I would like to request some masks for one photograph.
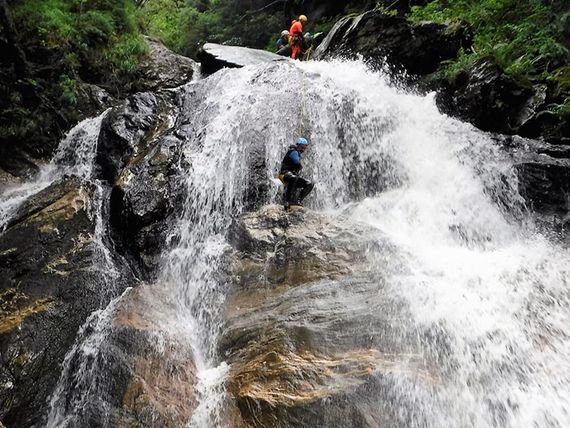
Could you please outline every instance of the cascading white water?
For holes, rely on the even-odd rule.
[[[243,91],[252,85],[260,73],[256,68],[247,68],[238,73],[225,71],[216,76],[218,84],[191,119],[193,127],[201,130],[196,136],[186,138],[186,152],[190,168],[186,175],[186,201],[178,226],[179,244],[168,253],[161,281],[166,284],[167,292],[177,296],[176,316],[178,322],[190,325],[190,339],[198,372],[198,405],[189,424],[196,427],[221,425],[221,406],[223,402],[223,382],[228,366],[216,356],[216,346],[222,322],[220,315],[229,284],[224,282],[219,274],[222,256],[229,248],[225,237],[234,216],[243,210],[248,186],[252,186],[248,172],[253,149],[267,158],[272,166],[264,180],[270,180],[281,147],[292,138],[292,132],[282,124],[283,109],[278,109],[279,98],[284,101],[277,75],[256,84],[257,88],[248,95]],[[227,79],[231,79],[232,85],[227,85]],[[161,314],[167,318],[173,314]]]
[[[62,374],[50,401],[50,408],[46,426],[50,428],[81,426],[91,419],[96,420],[99,425],[105,426],[109,424],[110,404],[104,400],[108,393],[108,383],[102,384],[95,381],[106,366],[111,358],[120,359],[115,350],[107,348],[111,342],[110,337],[112,333],[112,323],[117,307],[123,296],[130,292],[130,287],[120,296],[112,300],[105,308],[97,310],[91,314],[79,331],[75,343],[67,354],[63,364]],[[93,409],[99,410],[91,416]]]
[[[398,246],[407,261],[407,271],[388,279],[389,291],[407,303],[413,318],[406,327],[412,331],[436,331],[449,345],[438,350],[437,340],[424,342],[426,354],[443,365],[437,369],[447,377],[427,394],[402,385],[393,387],[418,405],[416,409],[399,409],[402,424],[416,426],[565,426],[570,420],[569,338],[563,332],[569,320],[567,282],[570,258],[567,250],[547,241],[536,232],[517,191],[517,178],[508,156],[484,133],[439,113],[431,96],[413,95],[390,85],[384,75],[369,71],[361,62],[338,62],[330,63],[284,64],[222,72],[223,87],[212,89],[209,100],[193,119],[193,125],[200,130],[199,144],[187,143],[191,166],[187,176],[187,202],[179,226],[180,244],[169,253],[163,278],[180,297],[179,317],[192,325],[191,339],[199,373],[199,404],[190,425],[195,426],[221,426],[220,409],[215,403],[222,403],[224,363],[214,353],[221,326],[220,313],[228,285],[218,276],[219,262],[227,246],[224,238],[232,216],[243,210],[248,154],[261,140],[267,163],[267,181],[274,175],[286,146],[296,138],[298,111],[304,102],[304,127],[312,141],[304,174],[318,183],[310,207],[332,210],[378,228]],[[305,78],[306,91],[299,90]]]
[[[348,196],[352,190],[346,185],[346,171],[366,168],[368,159],[391,158],[391,165],[387,172],[396,184],[384,191],[344,208],[353,218],[378,228],[396,243],[406,258],[408,271],[389,279],[389,292],[407,302],[414,317],[409,329],[436,330],[450,346],[438,348],[438,342],[425,343],[426,353],[434,353],[446,377],[431,399],[416,399],[422,418],[407,419],[414,411],[402,409],[402,424],[417,426],[567,426],[570,422],[570,339],[565,332],[570,318],[570,253],[540,235],[524,212],[524,206],[517,190],[517,179],[508,157],[483,133],[438,113],[431,96],[419,97],[389,87],[382,76],[369,71],[359,64],[338,62],[333,65],[314,63],[304,65],[308,71],[317,72],[334,83],[336,89],[327,95],[332,104],[340,94],[348,94],[354,100],[351,113],[340,118],[338,128],[324,126],[323,132],[313,133],[316,171],[320,187],[334,190],[329,194]],[[321,173],[322,159],[335,153],[336,129],[340,129],[351,152],[343,162],[330,162],[329,174]],[[316,123],[326,123],[328,113],[313,107],[310,113]]]
[[[6,223],[21,204],[30,197],[39,192],[65,175],[73,175],[85,180],[91,177],[101,124],[108,111],[97,117],[85,119],[70,130],[59,145],[57,150],[50,162],[40,167],[40,171],[34,179],[15,188],[5,190],[0,196],[0,231],[4,228]]]
[[[102,307],[106,306],[110,299],[117,294],[115,281],[121,276],[106,242],[106,210],[109,192],[94,176],[95,158],[101,125],[108,111],[98,116],[82,121],[69,131],[58,147],[51,161],[41,167],[39,173],[33,180],[13,189],[9,189],[0,196],[0,232],[21,205],[29,198],[66,176],[73,176],[78,178],[92,189],[93,195],[85,211],[91,216],[95,227],[93,235],[91,270],[100,274],[101,281],[99,295]],[[70,377],[78,385],[90,385],[90,376],[98,366],[92,362],[97,357],[110,329],[109,320],[118,299],[114,299],[107,308],[96,310],[89,318],[78,334],[78,339],[66,357],[61,378],[51,399],[51,409],[47,426],[65,426],[74,423],[73,412],[66,413],[65,400],[72,401],[66,395]],[[85,398],[81,390],[76,398],[79,403],[76,408],[85,408]],[[79,368],[71,363],[77,364],[77,354],[83,354],[84,358],[79,361]]]
[[[187,87],[188,119],[177,118],[177,134],[183,138],[188,170],[184,171],[185,201],[175,227],[173,248],[165,249],[165,262],[156,287],[168,300],[152,313],[155,324],[191,344],[198,373],[198,403],[189,424],[195,427],[223,426],[224,380],[229,368],[215,349],[222,329],[222,309],[230,283],[221,272],[223,256],[229,248],[226,237],[232,219],[246,208],[248,191],[253,185],[249,167],[252,157],[265,161],[265,180],[271,184],[287,146],[298,136],[299,112],[303,104],[303,127],[311,141],[303,174],[318,184],[308,203],[309,207],[352,218],[377,228],[395,244],[405,261],[406,270],[385,279],[383,289],[407,304],[411,317],[400,327],[419,337],[428,361],[437,361],[441,382],[423,390],[394,383],[392,396],[406,396],[413,407],[396,408],[401,426],[568,426],[570,419],[570,339],[565,332],[569,321],[570,298],[568,290],[569,250],[549,241],[535,230],[517,190],[517,179],[508,156],[486,135],[467,125],[438,113],[432,96],[417,96],[391,86],[383,74],[370,71],[359,61],[314,62],[299,64],[285,62],[218,72],[200,84],[209,90],[206,99],[197,100],[191,86]],[[52,401],[48,426],[71,425],[84,418],[84,395],[68,398],[74,385],[88,390],[92,377],[104,377],[105,365],[89,365],[89,356],[102,357],[109,331],[115,303],[91,317],[68,358]],[[49,184],[51,177],[34,189],[3,199],[0,210],[2,222],[26,196]],[[85,160],[71,165],[74,173],[89,178],[92,161]],[[55,159],[65,158],[65,144]],[[93,159],[93,151],[88,150],[85,159]],[[77,372],[71,361],[81,362]],[[68,137],[69,145],[81,139]],[[89,123],[98,130],[97,118]],[[269,192],[276,198],[276,187]]]

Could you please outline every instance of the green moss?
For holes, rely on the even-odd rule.
[[[446,61],[443,64],[443,66],[438,73],[438,77],[442,77],[446,79],[451,82],[455,80],[463,71],[471,67],[479,58],[478,54],[472,53],[466,53],[462,47],[459,52],[456,60]]]
[[[566,65],[555,70],[553,72],[549,77],[549,80],[555,82],[559,88],[559,92],[566,92],[570,91],[570,66]]]

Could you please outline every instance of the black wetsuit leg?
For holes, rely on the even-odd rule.
[[[287,205],[296,202],[295,197],[296,190],[297,188],[297,184],[299,177],[294,174],[290,172],[284,173],[284,181],[286,185],[284,196],[284,204]]]
[[[302,203],[304,199],[308,196],[313,189],[314,187],[314,183],[304,179],[299,179],[304,181],[303,186],[299,196],[298,201],[300,203]],[[301,188],[301,184],[298,184],[298,187]]]
[[[284,197],[284,201],[285,205],[294,204],[300,205],[307,195],[311,192],[315,185],[309,181],[290,172],[289,172],[284,175],[284,179],[286,186]]]

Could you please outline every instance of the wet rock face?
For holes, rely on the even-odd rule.
[[[160,260],[160,256],[166,244],[167,235],[170,229],[170,217],[182,203],[180,199],[182,193],[181,188],[184,184],[180,179],[177,158],[180,162],[179,146],[169,146],[169,138],[157,141],[155,145],[150,145],[136,162],[131,163],[128,167],[123,170],[113,189],[112,198],[112,220],[116,228],[123,237],[125,244],[129,246],[132,252],[137,258],[146,274],[152,277],[156,273]]]
[[[302,210],[294,209],[286,214],[281,206],[267,206],[258,211],[244,215],[239,221],[234,224],[230,233],[230,241],[240,252],[235,265],[240,285],[246,288],[250,287],[257,277],[265,277],[270,284],[286,284],[293,286],[324,278],[332,278],[345,275],[360,263],[365,261],[366,246],[370,244],[360,238],[362,230],[345,228],[325,216],[314,213],[308,215]]]
[[[445,112],[451,114],[471,123],[483,130],[510,134],[515,133],[520,126],[528,119],[525,109],[530,102],[534,94],[533,88],[522,84],[511,77],[504,74],[497,65],[489,61],[485,61],[476,65],[467,72],[459,76],[449,89],[438,97],[438,106]]]
[[[127,99],[119,106],[110,111],[103,121],[98,143],[97,162],[100,176],[112,186],[111,201],[111,222],[123,249],[132,256],[147,275],[151,276],[155,273],[161,251],[165,243],[169,223],[168,219],[177,203],[181,182],[178,176],[181,164],[181,140],[173,134],[164,135],[172,128],[176,109],[169,99],[169,94],[156,95],[149,93],[141,93]]]
[[[153,310],[163,296],[156,292],[157,286],[150,287],[143,285],[135,289],[127,290],[118,301],[112,302],[98,317],[90,317],[78,336],[80,347],[74,347],[68,358],[63,375],[67,384],[76,386],[59,392],[56,408],[65,408],[65,416],[69,418],[68,426],[131,426],[135,427],[154,426],[175,427],[184,426],[190,418],[195,405],[196,370],[190,345],[182,342],[186,336],[177,336],[175,329],[166,331],[159,323],[160,315]],[[49,420],[57,425],[63,414]]]
[[[564,139],[570,137],[570,123],[554,111],[562,105],[568,94],[553,85],[538,84],[532,85],[508,75],[491,59],[480,60],[451,81],[443,80],[431,82],[431,86],[438,89],[436,101],[441,111],[473,124],[482,130],[507,134],[516,134],[529,138],[542,138],[563,143]]]
[[[384,274],[401,267],[388,241],[378,245],[378,233],[358,224],[305,210],[297,210],[287,213],[279,206],[267,206],[255,213],[247,214],[233,226],[232,239],[237,252],[232,256],[235,286],[228,299],[224,332],[218,351],[231,366],[228,390],[239,413],[232,422],[231,426],[298,426],[302,427],[391,426],[397,418],[384,409],[379,394],[369,393],[398,378],[402,382],[436,383],[437,377],[419,368],[414,356],[401,363],[401,353],[412,352],[416,345],[398,329],[398,323],[391,322],[401,309],[401,305],[378,293],[378,283],[382,277],[363,268],[371,248],[387,256],[379,265]],[[387,331],[380,343],[377,336],[369,335],[366,331]]]
[[[97,163],[101,177],[111,183],[115,181],[120,173],[127,164],[139,151],[139,146],[144,146],[152,131],[158,127],[159,100],[152,93],[141,93],[127,99],[118,107],[112,110],[103,121],[97,148]]]
[[[153,311],[152,307],[160,297],[156,287],[142,286],[130,292],[122,301],[113,319],[114,338],[113,343],[125,353],[127,367],[125,381],[118,392],[118,397],[122,397],[117,409],[118,425],[139,426],[154,426],[175,427],[184,426],[190,418],[196,405],[195,389],[196,381],[196,371],[191,348],[186,344],[179,341],[174,331],[164,332],[158,324],[157,319],[160,315]]]
[[[566,216],[570,208],[570,145],[558,145],[536,140],[527,140],[515,136],[517,146],[523,146],[524,150],[517,153],[515,166],[519,176],[519,189],[522,195],[528,202],[531,208],[536,212],[549,215]]]
[[[161,43],[157,40],[147,37],[145,39],[150,49],[149,56],[141,63],[142,73],[143,77],[135,84],[137,91],[151,91],[168,88],[174,88],[184,84],[192,80],[194,73],[198,68],[198,64],[190,58],[176,54],[168,49]]]
[[[79,86],[77,106],[78,111],[83,118],[92,117],[101,113],[106,109],[117,103],[118,101],[104,89],[98,86],[91,84],[82,83]]]
[[[103,287],[100,274],[92,269],[92,261],[95,256],[94,231],[95,226],[90,212],[93,189],[74,179],[66,179],[54,184],[38,194],[20,209],[0,238],[0,299],[1,303],[0,330],[1,359],[0,364],[0,418],[7,426],[19,426],[42,425],[41,416],[45,410],[45,404],[59,376],[59,367],[79,328],[88,314],[99,305],[99,288]]]
[[[200,50],[197,55],[201,62],[202,72],[206,74],[211,74],[223,68],[240,68],[249,65],[254,65],[276,60],[283,60],[283,58],[273,53],[255,49],[235,46],[228,46],[211,43],[206,43]]]
[[[454,28],[432,23],[413,24],[403,18],[385,15],[378,12],[371,11],[354,18],[346,17],[338,22],[315,52],[315,57],[319,59],[331,56],[352,56],[356,54],[362,55],[366,59],[381,65],[387,60],[388,64],[404,70],[408,73],[421,75],[430,73],[435,71],[443,60],[455,58],[460,47],[470,45],[470,38],[461,27]]]

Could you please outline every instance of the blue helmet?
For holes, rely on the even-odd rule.
[[[296,145],[303,145],[305,146],[309,144],[308,140],[304,138],[300,137],[296,140]]]

